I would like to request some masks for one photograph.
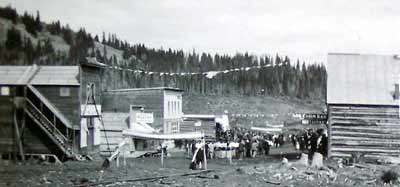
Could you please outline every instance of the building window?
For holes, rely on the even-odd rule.
[[[1,86],[0,88],[1,88],[0,92],[1,96],[9,96],[10,94],[10,87],[6,86]]]
[[[174,100],[173,105],[173,115],[177,114],[176,113],[176,102]]]
[[[171,113],[171,103],[169,100],[168,103],[167,115],[170,115]]]
[[[395,84],[395,88],[394,92],[393,97],[396,101],[397,99],[398,101],[400,93],[399,92],[399,84]]]
[[[61,87],[60,90],[60,96],[62,97],[66,97],[70,96],[70,88],[68,87]]]

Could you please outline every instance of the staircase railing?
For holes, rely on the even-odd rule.
[[[74,129],[74,126],[72,126],[68,119],[65,118],[62,114],[55,106],[51,104],[51,102],[46,99],[37,89],[30,85],[27,85],[28,89],[29,89],[30,93],[33,93],[35,97],[39,99],[41,103],[42,103],[54,114],[56,118],[60,121],[68,128]],[[30,95],[26,96],[29,98]]]
[[[73,128],[70,122],[60,113],[56,107],[52,105],[50,101],[45,97],[36,89],[32,85],[27,85],[27,93],[25,99],[25,111],[41,128],[49,137],[62,151],[66,156],[70,158],[74,158],[77,160],[81,160],[80,155],[75,153],[71,144],[72,140],[65,136],[65,135],[57,126],[57,122],[61,122],[67,128]],[[51,117],[49,117],[45,114],[50,114]],[[44,107],[49,110],[44,110],[43,106]]]
[[[59,137],[64,142],[60,142],[60,143],[64,143],[68,142],[68,138],[64,136],[64,134],[60,131],[57,128],[44,114],[40,112],[40,111],[30,100],[26,98],[26,105],[27,109],[33,116],[34,117],[41,122],[40,124],[44,126],[45,130],[51,134],[51,135],[55,135]]]

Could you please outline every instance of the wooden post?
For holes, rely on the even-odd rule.
[[[331,153],[332,136],[331,138],[332,134],[332,129],[331,127],[332,123],[331,118],[330,107],[328,104],[327,108],[328,112],[327,110],[328,117],[327,115],[328,119],[328,128],[327,126],[328,134],[328,147],[327,158],[329,158],[332,156]]]
[[[123,165],[126,169],[126,150],[125,149],[126,145],[123,145],[122,152],[123,150]]]
[[[163,157],[164,151],[163,150],[162,143],[160,144],[161,150],[161,164],[163,168]]]
[[[127,175],[128,171],[127,173],[126,159],[126,152],[125,148],[127,144],[126,143],[123,147],[123,163],[125,170],[125,175]]]
[[[205,149],[206,149],[205,138],[204,137],[202,138],[203,144],[204,148],[203,146],[204,161],[204,169],[207,170],[207,157]]]
[[[23,148],[20,136],[18,123],[17,120],[17,110],[15,107],[14,112],[14,120],[15,136],[15,143],[17,144],[22,161],[25,161]],[[15,156],[15,161],[16,159],[17,154],[13,155]]]
[[[120,157],[119,159],[120,155],[120,152],[117,156],[116,161],[116,165],[119,169],[119,161]]]

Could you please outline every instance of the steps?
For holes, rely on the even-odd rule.
[[[67,158],[78,160],[82,160],[82,156],[78,154],[73,151],[72,140],[68,139],[57,127],[55,123],[50,120],[46,116],[39,108],[43,108],[43,105],[49,109],[47,112],[51,112],[51,116],[54,116],[54,120],[55,119],[62,124],[68,129],[72,126],[69,123],[55,108],[51,103],[35,89],[32,86],[28,85],[29,93],[29,97],[25,97],[25,104],[24,111],[48,136],[59,149],[64,153]],[[30,98],[34,99],[36,101],[40,101],[41,107],[36,106]],[[38,104],[38,102],[35,103]]]

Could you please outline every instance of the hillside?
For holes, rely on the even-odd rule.
[[[10,7],[0,8],[0,65],[29,65],[33,64],[46,65],[76,65],[85,61],[89,56],[107,65],[101,76],[103,80],[102,90],[142,87],[157,87],[162,86],[182,88],[185,92],[185,110],[190,113],[220,113],[224,110],[234,113],[267,113],[271,114],[275,113],[284,114],[318,110],[324,101],[326,89],[326,75],[325,66],[318,64],[307,64],[298,60],[294,62],[288,56],[272,55],[255,56],[246,52],[233,55],[200,53],[193,51],[188,53],[181,50],[148,48],[143,44],[132,44],[118,38],[115,34],[103,33],[101,37],[86,32],[84,28],[75,31],[57,21],[50,23],[43,23],[40,19],[39,12],[34,16],[26,12],[22,15],[18,15],[14,9]],[[308,105],[309,101],[320,104],[316,107]]]
[[[279,98],[268,96],[260,97],[262,96],[212,96],[190,95],[185,95],[183,98],[183,112],[187,114],[223,114],[228,111],[230,119],[233,123],[243,127],[250,127],[251,125],[260,126],[265,126],[265,124],[277,125],[286,122],[299,121],[300,119],[292,116],[293,114],[314,112],[320,112],[324,111],[324,104],[318,101],[308,102],[294,99],[279,97]]]

